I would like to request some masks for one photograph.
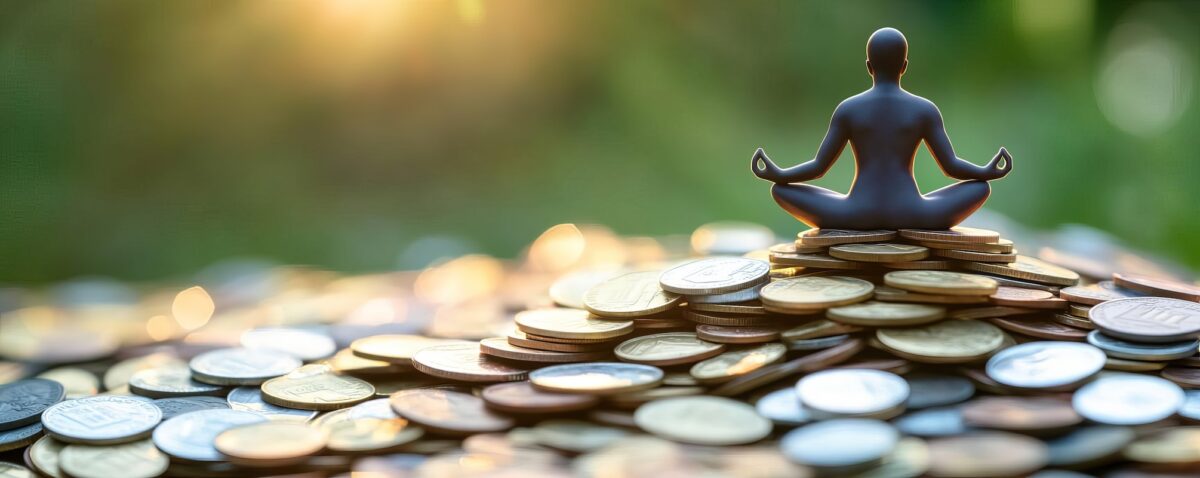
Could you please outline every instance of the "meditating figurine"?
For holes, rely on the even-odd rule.
[[[834,112],[826,135],[814,159],[787,169],[780,168],[759,147],[752,159],[752,169],[759,178],[774,182],[772,193],[776,201],[794,217],[812,227],[832,229],[946,229],[959,223],[980,207],[990,195],[989,181],[1002,178],[1012,170],[1012,158],[1003,147],[987,165],[980,167],[956,156],[943,125],[941,113],[933,102],[903,90],[899,82],[907,67],[907,42],[902,33],[892,28],[882,28],[873,33],[867,43],[867,69],[874,81],[871,88],[840,103]],[[963,181],[922,195],[913,176],[913,166],[917,149],[923,140],[946,176]],[[822,177],[839,157],[848,141],[856,159],[856,174],[848,194],[844,195],[821,187],[801,183]]]

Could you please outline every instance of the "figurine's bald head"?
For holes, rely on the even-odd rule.
[[[867,44],[867,66],[870,73],[878,79],[898,80],[905,70],[907,65],[907,53],[908,47],[906,39],[901,32],[893,28],[881,28],[873,33],[870,37]]]

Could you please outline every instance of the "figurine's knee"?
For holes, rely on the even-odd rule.
[[[987,181],[975,180],[962,182],[960,186],[965,196],[970,199],[967,203],[972,204],[981,205],[990,195],[991,189],[990,185]]]

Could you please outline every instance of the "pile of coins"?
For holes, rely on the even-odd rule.
[[[1014,243],[989,230],[957,228],[947,231],[805,231],[794,242],[733,256],[711,256],[625,271],[575,271],[511,312],[503,330],[458,330],[436,333],[364,333],[347,338],[319,328],[262,326],[241,332],[238,346],[202,347],[181,339],[118,361],[103,361],[102,382],[81,364],[0,385],[0,476],[101,477],[210,476],[659,476],[1054,477],[1180,477],[1200,474],[1200,425],[1200,375],[1200,287],[1172,280],[1124,273],[1087,285],[1071,270],[1017,254]],[[737,245],[709,238],[727,251]]]

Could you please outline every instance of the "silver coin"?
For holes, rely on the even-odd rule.
[[[788,349],[794,351],[803,351],[820,350],[832,347],[846,341],[850,338],[850,334],[844,334],[832,336],[808,339],[790,340],[786,342]]]
[[[1134,440],[1136,435],[1132,429],[1126,427],[1110,426],[1090,426],[1073,430],[1069,434],[1046,441],[1049,453],[1049,466],[1056,467],[1081,468],[1085,467],[1089,468],[1107,463],[1109,459],[1117,458],[1123,448]]]
[[[1184,418],[1195,421],[1200,421],[1200,390],[1187,390],[1185,394],[1186,398],[1184,404],[1177,413]]]
[[[866,369],[841,369],[820,371],[806,376],[799,381],[795,387],[801,402],[806,408],[836,416],[850,417],[857,416],[869,416],[897,408],[905,403],[909,395],[908,383],[902,377],[889,372]]]
[[[387,419],[395,419],[399,417],[390,406],[388,398],[380,398],[366,401],[349,408],[347,419],[353,420],[366,418]]]
[[[242,348],[228,348],[210,351],[196,356],[189,363],[194,379],[207,383],[235,385],[259,385],[266,380],[284,375],[300,367],[302,363],[299,359],[281,352],[264,350],[253,350]]]
[[[65,396],[65,390],[62,384],[48,379],[35,378],[15,381],[0,387],[0,430],[18,428],[37,422],[40,414],[49,407],[54,404],[62,401]]]
[[[960,376],[942,375],[914,375],[904,377],[909,385],[910,392],[905,408],[912,410],[956,404],[970,399],[975,394],[975,386],[970,380]]]
[[[634,415],[635,423],[642,429],[657,436],[678,442],[712,446],[727,446],[753,443],[765,438],[772,430],[772,423],[757,414],[754,408],[743,402],[727,398],[711,396],[688,396],[662,399],[651,401],[637,408]]]
[[[759,299],[763,283],[749,288],[727,293],[711,295],[694,295],[686,297],[688,304],[727,304],[743,302]]]
[[[1105,374],[1076,391],[1072,400],[1073,407],[1081,416],[1098,423],[1113,425],[1139,425],[1153,423],[1175,414],[1184,404],[1185,394],[1179,386],[1167,380],[1151,376],[1126,373]]]
[[[138,395],[153,398],[163,398],[207,395],[208,396],[223,395],[226,389],[220,386],[200,382],[193,380],[191,372],[188,368],[179,366],[166,366],[138,371],[131,376],[128,385],[131,392]]]
[[[229,409],[230,407],[226,400],[220,397],[202,396],[196,397],[183,397],[158,399],[153,401],[154,405],[158,406],[162,411],[164,421],[184,413],[201,410],[216,409]]]
[[[861,466],[877,462],[894,450],[901,436],[894,427],[883,421],[864,419],[834,419],[804,426],[787,433],[781,440],[782,451],[789,458],[796,462],[818,468],[835,469]]]
[[[985,370],[988,376],[999,383],[1013,387],[1035,389],[1053,388],[1079,383],[1093,376],[1102,370],[1105,364],[1106,356],[1104,352],[1095,346],[1074,342],[1052,341],[1038,341],[1025,343],[1004,349],[989,359],[986,365]]]
[[[232,390],[226,398],[231,409],[252,412],[273,419],[295,420],[307,422],[317,415],[317,411],[295,409],[283,407],[267,403],[262,398],[261,389],[257,387],[239,387]]]
[[[923,437],[935,437],[959,435],[969,432],[971,428],[966,425],[960,407],[935,407],[909,413],[895,419],[893,423],[903,434]]]
[[[41,417],[47,434],[63,442],[100,445],[130,442],[147,436],[160,421],[162,416],[162,411],[149,400],[117,395],[101,395],[57,403],[47,409]]]
[[[41,435],[43,428],[42,423],[34,423],[17,428],[0,431],[0,452],[20,448],[28,445],[34,442]]]
[[[247,349],[272,351],[287,354],[304,361],[313,361],[330,357],[336,352],[336,345],[333,339],[326,335],[314,331],[292,328],[270,327],[247,330],[241,335],[240,342]]]
[[[586,363],[554,365],[535,370],[529,373],[529,381],[539,389],[572,393],[593,393],[600,394],[639,390],[653,387],[662,381],[664,374],[661,369],[649,365],[615,362],[592,362]]]
[[[736,257],[715,257],[688,262],[664,271],[660,277],[660,285],[664,290],[685,295],[712,295],[741,290],[749,287],[767,282],[770,265],[765,261]]]
[[[188,412],[165,421],[154,430],[152,438],[155,446],[160,450],[173,457],[186,460],[203,462],[224,461],[223,455],[214,448],[214,440],[220,433],[234,427],[268,421],[266,417],[251,412],[226,409],[214,409]]]
[[[1134,297],[1107,301],[1097,305],[1089,310],[1089,318],[1096,328],[1113,337],[1140,342],[1163,343],[1198,339],[1200,335],[1200,303],[1171,298],[1155,297]]]
[[[1152,344],[1124,341],[1104,334],[1097,329],[1088,334],[1087,339],[1088,343],[1104,351],[1107,356],[1142,361],[1169,361],[1189,357],[1196,354],[1197,350],[1200,346],[1200,340],[1196,340],[1162,344]]]
[[[755,402],[755,407],[758,414],[777,424],[796,426],[805,424],[812,420],[811,414],[802,406],[798,395],[793,387],[789,387],[768,393]]]

